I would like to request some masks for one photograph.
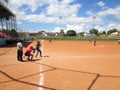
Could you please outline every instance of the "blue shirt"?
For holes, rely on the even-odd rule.
[[[38,43],[36,45],[36,49],[39,49],[41,45],[42,44]]]

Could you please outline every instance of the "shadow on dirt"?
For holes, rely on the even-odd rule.
[[[30,62],[39,61],[43,59],[33,59],[32,61],[30,60],[24,60],[20,62]]]
[[[13,42],[11,43],[6,44],[8,45],[0,46],[0,48],[5,48],[16,47],[17,42]],[[25,46],[25,48],[29,46],[30,43],[31,45],[32,41],[28,41],[26,42],[22,42],[23,46],[24,48]]]
[[[17,79],[11,76],[5,72],[0,70],[0,74],[2,74],[8,78],[12,80],[10,80],[1,82],[0,83],[8,83],[9,81],[9,83],[13,81],[20,83],[21,83],[33,86],[40,87],[46,89],[52,90],[56,90],[56,89],[51,87],[45,86],[41,86],[41,85],[30,82],[25,81],[21,80],[21,79],[34,76],[34,75],[38,75],[38,74],[50,71],[54,70],[56,69],[49,69],[51,70],[47,70],[45,71],[39,72],[26,76],[19,78],[17,78]]]

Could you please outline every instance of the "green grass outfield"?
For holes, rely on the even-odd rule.
[[[93,36],[79,37],[81,36],[73,37],[63,37],[57,36],[59,37],[49,36],[42,36],[34,38],[38,40],[38,39],[51,40],[49,39],[54,40],[70,40],[83,41],[90,41],[91,39],[91,41],[95,38],[99,41],[106,41],[117,42],[120,38],[120,36]]]

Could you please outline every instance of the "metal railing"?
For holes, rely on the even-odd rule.
[[[0,0],[0,3],[4,4],[7,8],[8,6],[8,4],[9,0]]]

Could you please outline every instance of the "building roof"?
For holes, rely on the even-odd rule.
[[[12,16],[15,16],[15,14],[13,14],[1,1],[0,4],[0,18]]]
[[[116,35],[119,33],[117,32],[112,32],[114,33],[110,33]]]

